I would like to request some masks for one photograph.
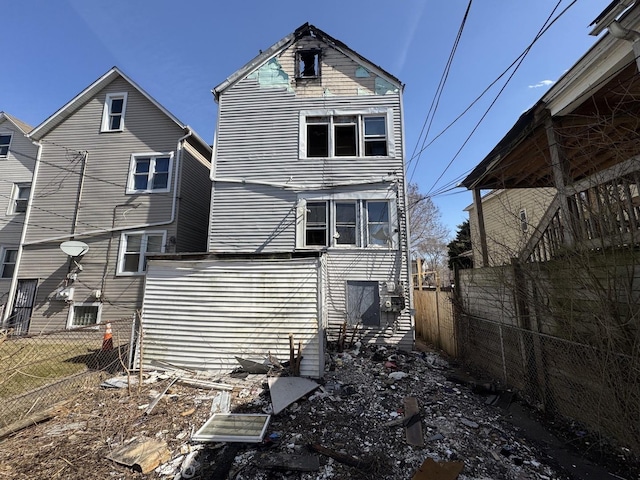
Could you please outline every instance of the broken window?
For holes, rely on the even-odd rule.
[[[367,220],[368,244],[384,246],[391,244],[391,238],[389,216],[388,202],[384,201],[367,201]]]
[[[380,326],[380,298],[378,281],[347,281],[347,310],[348,324],[353,325],[360,324],[368,326]]]
[[[320,50],[303,50],[296,53],[296,69],[297,67],[296,77],[301,79],[310,78],[320,78]]]
[[[387,117],[383,115],[369,116],[355,114],[346,115],[308,116],[304,118],[306,137],[306,158],[316,158],[374,156],[389,156],[387,125]]]
[[[306,221],[305,244],[307,246],[328,246],[328,217],[327,206],[328,202],[324,201],[318,202],[307,202],[306,211]]]
[[[304,232],[300,229],[299,234],[303,240],[298,242],[299,247],[342,247],[397,248],[396,230],[392,230],[392,225],[396,220],[391,218],[391,204],[389,200],[346,200],[337,200],[307,201],[304,210]]]

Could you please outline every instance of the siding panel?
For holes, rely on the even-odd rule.
[[[289,333],[293,334],[295,343],[301,340],[304,358],[301,365],[302,376],[320,377],[325,366],[322,350],[323,337],[318,318],[319,259],[276,261],[224,260],[193,262],[152,261],[147,275],[143,311],[144,339],[143,361],[146,366],[157,360],[188,368],[214,370],[231,370],[237,367],[236,356],[259,360],[270,353],[284,361],[289,358]]]

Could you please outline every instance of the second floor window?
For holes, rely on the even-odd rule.
[[[25,213],[27,208],[29,198],[31,189],[31,185],[26,183],[24,184],[14,184],[11,202],[9,208],[8,214],[12,214]]]
[[[319,247],[337,247],[397,248],[392,228],[391,209],[390,200],[330,200],[312,201],[308,200],[305,205],[303,223],[304,227],[303,242],[299,242],[298,246],[314,248]]]
[[[106,97],[103,113],[101,131],[106,132],[115,132],[124,130],[124,122],[126,109],[127,93],[118,93],[108,94]]]
[[[139,193],[168,192],[170,189],[170,180],[172,160],[172,154],[141,154],[132,156],[127,189],[127,193]]]
[[[9,133],[0,133],[0,158],[5,157],[9,154],[8,153],[11,141],[12,135]]]
[[[355,114],[351,115],[303,115],[304,128],[301,132],[302,142],[305,146],[300,155],[308,158],[357,157],[388,157],[390,152],[387,122],[387,115]]]
[[[146,265],[147,261],[146,256],[150,253],[160,253],[164,252],[164,248],[166,235],[166,231],[155,231],[151,232],[139,232],[123,233],[121,238],[120,251],[118,266],[118,274],[123,275],[134,275],[143,274],[146,270]]]

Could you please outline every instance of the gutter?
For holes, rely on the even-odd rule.
[[[165,221],[112,228],[101,229],[78,233],[74,233],[73,237],[83,237],[112,232],[123,231],[168,225],[175,221],[177,207],[179,170],[182,158],[182,142],[194,134],[190,128],[186,128],[187,134],[180,138],[177,143],[175,166],[172,207],[171,216],[169,220]],[[52,237],[31,242],[23,243],[21,245],[27,246],[52,242],[57,240],[68,239],[70,235],[64,235],[60,236]],[[31,196],[35,192],[32,187]]]
[[[38,147],[31,183],[31,188],[20,239],[13,276],[12,277],[8,294],[8,299],[3,316],[0,322],[0,325],[4,328],[12,312],[17,288],[17,283],[20,270],[20,266],[23,250],[25,243],[27,230],[29,222],[35,190],[36,181],[40,164],[43,145],[37,141],[31,140],[32,144]],[[67,236],[62,238],[69,238]]]
[[[213,182],[258,185],[287,189],[296,191],[321,190],[344,186],[363,185],[381,183],[391,183],[397,180],[397,175],[389,175],[380,177],[372,177],[369,179],[358,180],[328,184],[319,184],[315,185],[311,184],[306,185],[289,183],[272,182],[257,180],[249,180],[242,178],[232,178],[216,177],[212,178]]]

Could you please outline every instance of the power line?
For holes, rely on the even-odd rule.
[[[423,148],[428,137],[440,100],[446,81],[448,78],[450,70],[467,19],[471,6],[473,0],[470,0],[468,4],[449,56],[430,106],[422,126],[421,131],[408,164],[408,166],[415,157],[415,153],[422,137],[424,132]],[[418,162],[416,161],[409,179],[410,182],[415,172]]]

